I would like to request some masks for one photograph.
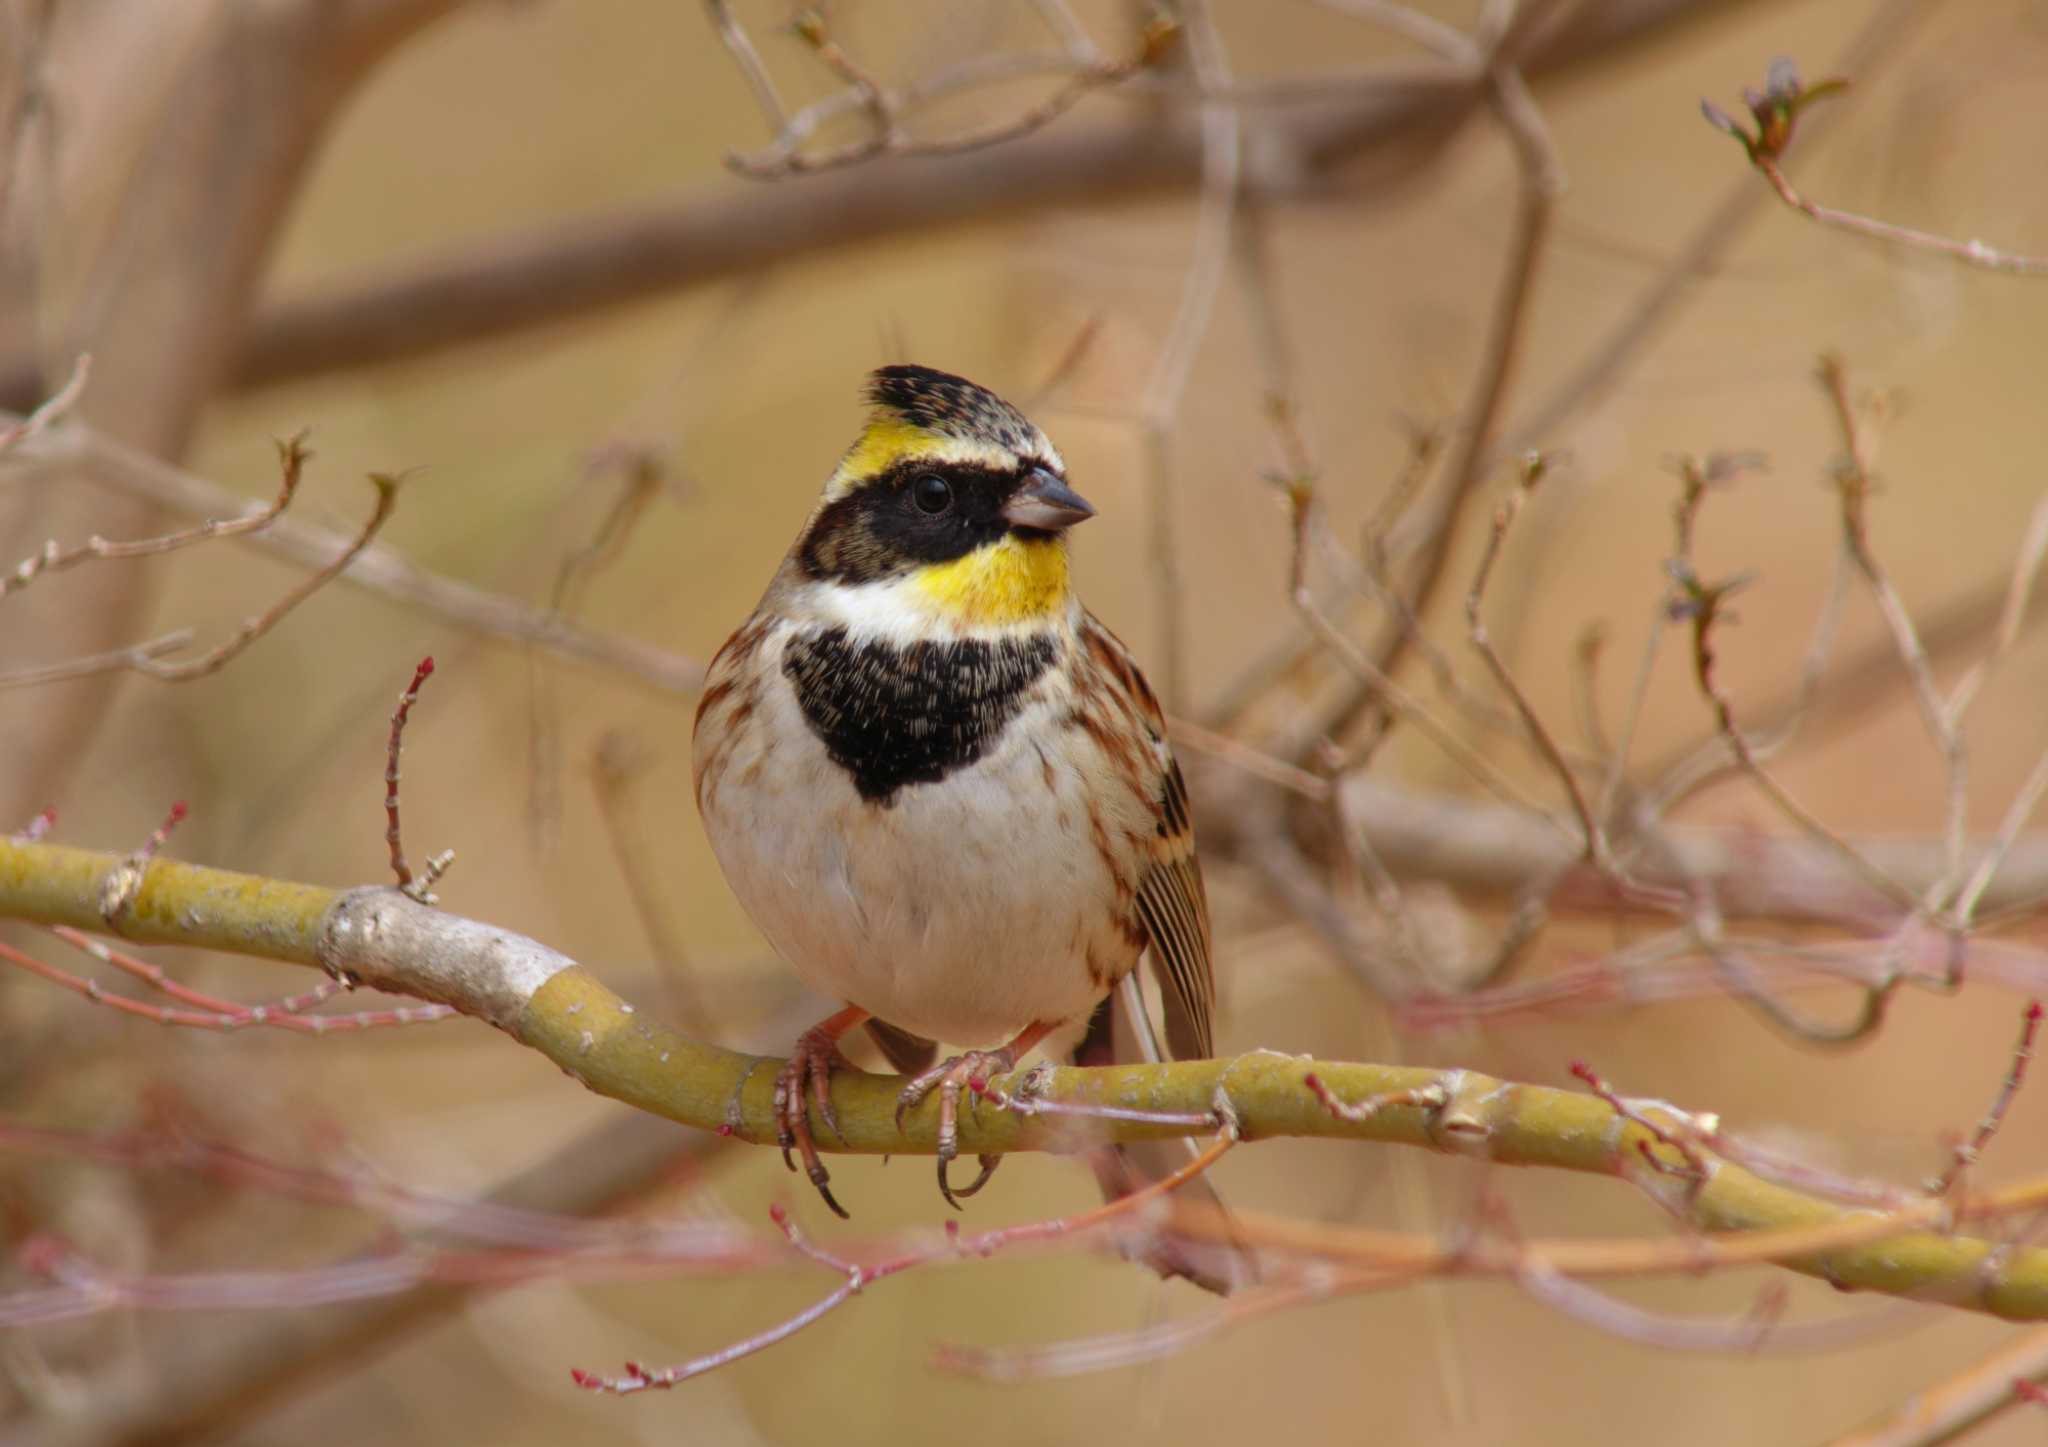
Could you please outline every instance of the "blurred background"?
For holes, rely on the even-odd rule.
[[[350,534],[369,508],[368,471],[408,474],[383,542],[432,571],[702,662],[749,611],[857,425],[863,372],[899,359],[960,371],[1030,407],[1101,514],[1076,536],[1080,588],[1187,716],[1202,720],[1305,636],[1288,598],[1290,528],[1269,401],[1277,353],[1335,539],[1354,541],[1402,474],[1417,424],[1457,433],[1479,390],[1521,195],[1514,146],[1425,49],[1337,4],[1213,2],[1212,91],[1239,101],[1237,254],[1218,253],[1214,104],[1207,201],[1186,48],[1008,144],[765,179],[732,170],[774,139],[707,8],[669,1],[283,4],[6,0],[0,363],[21,411],[94,353],[76,419],[253,500],[275,491],[274,439],[309,427],[315,456],[293,515]],[[1781,205],[1698,109],[1703,95],[1734,111],[1775,55],[1857,84],[1811,116],[1787,169],[1825,203],[1961,237],[2048,251],[2038,143],[2048,122],[2048,11],[2035,0],[1903,5],[1589,0],[1550,9],[1526,69],[1563,172],[1493,441],[1559,455],[1512,537],[1489,596],[1494,636],[1542,715],[1575,739],[1574,652],[1591,624],[1609,639],[1593,693],[1615,721],[1668,582],[1675,454],[1757,450],[1770,465],[1709,500],[1696,551],[1703,574],[1755,573],[1719,648],[1737,710],[1792,688],[1835,563],[1838,430],[1813,371],[1823,350],[1889,397],[1872,539],[1917,617],[2001,589],[2046,476],[2036,452],[2048,289],[1822,230]],[[1793,1319],[1889,1312],[1869,1336],[1824,1353],[1682,1354],[1596,1333],[1499,1282],[1438,1282],[1262,1320],[1137,1369],[1004,1386],[935,1371],[934,1344],[1063,1341],[1213,1309],[1207,1298],[1113,1260],[1083,1255],[912,1273],[774,1350],[666,1394],[621,1401],[577,1392],[568,1369],[687,1357],[771,1324],[832,1285],[820,1269],[454,1294],[321,1337],[321,1312],[118,1317],[0,1340],[0,1442],[939,1442],[1156,1441],[1817,1443],[1994,1349],[2018,1330],[1979,1317],[1841,1298],[1814,1282],[1757,1272],[1616,1288],[1658,1311],[1738,1318],[1775,1282]],[[422,654],[440,665],[406,737],[407,836],[413,856],[455,848],[445,906],[544,939],[684,1028],[773,1053],[812,1011],[730,898],[689,805],[690,695],[458,627],[414,604],[336,583],[216,675],[178,686],[135,677],[0,694],[7,820],[54,804],[66,843],[125,850],[185,798],[179,857],[321,884],[383,878],[382,776],[390,707]],[[793,1185],[772,1151],[667,1140],[627,1163],[575,1147],[626,1114],[475,1021],[337,1038],[165,1031],[12,974],[0,976],[0,1101],[14,1122],[110,1131],[164,1119],[287,1158],[359,1161],[410,1185],[470,1197],[548,1172],[617,1171],[583,1206],[758,1221]],[[1799,1045],[1720,997],[1408,1033],[1260,876],[1220,848],[1207,866],[1220,934],[1221,1047],[1458,1066],[1554,1085],[1583,1057],[1627,1091],[1707,1110],[1822,1165],[1913,1183],[1935,1172],[2005,1073],[2019,999],[1997,985],[1901,996],[1879,1032],[1847,1051]],[[179,1173],[0,1155],[0,1218],[14,1243],[54,1231],[101,1261],[152,1272],[307,1265],[375,1244],[385,1226]],[[6,605],[0,672],[187,627],[223,637],[306,571],[242,545],[52,577]],[[1901,676],[1810,731],[1774,766],[1791,791],[1844,834],[1937,837],[1947,780]],[[1472,1211],[1478,1167],[1381,1148],[1275,1141],[1237,1152],[1217,1172],[1231,1200],[1312,1217],[1448,1231]],[[827,10],[834,42],[896,87],[980,55],[1044,54],[1070,13],[1110,59],[1135,54],[1144,16],[1128,6],[848,0]],[[1990,831],[2042,747],[2048,648],[2025,634],[1971,717],[1970,824]],[[0,476],[0,565],[59,539],[161,531],[166,515],[74,469]],[[1496,1171],[1482,1181],[1530,1235],[1666,1231],[1642,1197],[1614,1182]],[[925,1164],[848,1158],[833,1169],[863,1234],[940,1219]],[[1017,1157],[970,1209],[974,1225],[1085,1206],[1093,1187],[1072,1161]],[[792,109],[841,87],[774,0],[730,5]],[[1455,990],[1500,933],[1507,901],[1417,880]],[[1711,724],[1677,645],[1651,676],[1637,755],[1661,758]],[[1060,83],[1024,72],[915,116],[916,134],[939,137],[1028,112]],[[1612,918],[1560,915],[1515,966],[1529,980],[1594,959],[1628,936]],[[1430,625],[1470,684],[1483,683],[1458,611],[1486,530],[1461,528]],[[1471,781],[1410,728],[1371,758],[1375,779],[1468,796]],[[180,979],[247,998],[302,986],[272,965],[163,951]],[[1985,1171],[2000,1180],[2048,1166],[2042,1097],[2023,1093]],[[1785,833],[1783,820],[1734,782],[1692,800],[1681,821]],[[1244,782],[1206,760],[1197,774],[1197,829],[1223,837]],[[573,567],[639,475],[650,502],[601,567]],[[1837,657],[1881,637],[1868,598],[1851,595]],[[1417,6],[1460,32],[1501,23],[1514,7]],[[1496,733],[1471,737],[1534,791],[1546,775]],[[1654,324],[1589,386],[1585,367],[1640,318]],[[810,143],[815,155],[869,134],[855,109]],[[2038,1408],[1972,1440],[2038,1441]],[[1286,682],[1268,692],[1266,720],[1314,711]],[[1382,615],[1345,604],[1362,640]]]

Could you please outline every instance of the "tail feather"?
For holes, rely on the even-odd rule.
[[[1098,1065],[1133,1060],[1160,1063],[1166,1058],[1154,1031],[1133,971],[1098,1007],[1073,1055],[1078,1065]],[[1160,1238],[1131,1249],[1134,1258],[1164,1277],[1181,1277],[1221,1296],[1257,1281],[1256,1262],[1248,1246],[1240,1242],[1216,1246]],[[1132,1142],[1088,1151],[1087,1160],[1106,1201],[1113,1202],[1173,1173],[1200,1150],[1191,1140]],[[1204,1175],[1183,1183],[1175,1192],[1181,1198],[1205,1202],[1227,1217],[1229,1213],[1216,1189]]]

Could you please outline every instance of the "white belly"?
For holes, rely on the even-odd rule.
[[[711,844],[734,891],[762,932],[811,987],[916,1033],[956,1045],[999,1044],[1033,1023],[1080,1019],[1135,962],[1140,948],[1120,930],[1116,874],[1093,840],[1083,779],[1072,767],[1046,763],[1028,739],[1053,705],[1029,703],[984,756],[935,783],[906,785],[885,805],[864,801],[809,728],[778,669],[758,700],[752,747],[734,747],[701,790],[703,816]]]

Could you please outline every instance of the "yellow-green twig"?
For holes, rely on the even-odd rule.
[[[1677,1165],[1679,1153],[1595,1095],[1502,1081],[1470,1071],[1325,1062],[1261,1051],[1223,1060],[1052,1070],[1007,1083],[1074,1106],[1108,1106],[1182,1116],[1182,1123],[982,1107],[962,1113],[960,1147],[970,1153],[1073,1149],[1102,1141],[1201,1133],[1219,1095],[1227,1099],[1246,1140],[1275,1136],[1336,1137],[1411,1145],[1507,1164],[1623,1176],[1701,1235],[1635,1244],[1584,1243],[1597,1259],[1565,1263],[1580,1273],[1681,1271],[1767,1260],[1850,1287],[1926,1299],[2012,1318],[2048,1320],[2048,1251],[1949,1235],[1950,1223],[2001,1218],[2048,1207],[2048,1182],[2034,1182],[1963,1201],[1935,1199],[1884,1215],[1847,1209],[1708,1157],[1704,1172],[1646,1170],[1645,1153]],[[337,890],[154,859],[143,868],[119,855],[0,838],[0,916],[320,967],[370,986],[445,1003],[497,1025],[599,1093],[684,1124],[758,1142],[774,1139],[773,1061],[688,1039],[635,1009],[580,964],[519,935],[431,908],[386,887]],[[840,1133],[814,1126],[821,1149],[865,1153],[929,1153],[935,1149],[935,1101],[895,1123],[898,1081],[849,1070],[831,1081]],[[1240,1222],[1268,1249],[1412,1263],[1422,1251],[1443,1271],[1513,1269],[1513,1253],[1491,1266],[1470,1248],[1423,1238],[1258,1220]],[[1381,1109],[1334,1111],[1307,1082],[1312,1074],[1339,1103],[1399,1097]],[[1682,1135],[1689,1122],[1664,1110]]]

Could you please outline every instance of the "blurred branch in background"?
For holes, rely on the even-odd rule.
[[[82,421],[126,445],[167,460],[183,454],[203,406],[229,368],[277,229],[319,140],[357,83],[409,36],[454,8],[457,0],[299,0],[163,6],[145,0],[91,7],[50,7],[32,19],[35,58],[53,92],[32,111],[3,166],[33,156],[43,172],[8,186],[5,235],[27,253],[7,270],[37,278],[38,346],[12,362],[19,384],[67,370],[81,353],[99,358],[93,385],[77,410]],[[112,677],[0,708],[15,767],[0,783],[0,817],[21,817],[58,792],[108,711]],[[0,494],[0,555],[24,553],[40,539],[95,531],[139,537],[160,530],[160,510],[139,499],[109,499],[67,490],[14,486]],[[36,596],[15,607],[8,636],[58,658],[106,654],[142,628],[152,594],[137,586],[103,592],[88,606]],[[17,643],[6,652],[5,666],[18,666]]]
[[[1821,205],[1796,189],[1779,165],[1793,138],[1801,114],[1808,105],[1846,90],[1850,80],[1835,77],[1807,87],[1801,80],[1795,63],[1782,57],[1772,63],[1763,90],[1745,89],[1745,103],[1757,128],[1752,133],[1710,101],[1700,102],[1706,120],[1741,143],[1751,164],[1784,203],[1821,224],[1882,243],[1938,255],[1988,270],[2023,276],[2048,274],[2048,256],[2027,256],[1990,245],[1978,239],[1958,240]]]
[[[341,582],[369,590],[467,630],[502,639],[526,642],[563,657],[599,666],[659,692],[691,694],[701,685],[702,665],[654,646],[582,628],[556,610],[542,609],[435,574],[387,548],[369,545],[357,549],[337,576]],[[163,510],[213,520],[213,531],[309,566],[327,566],[351,541],[316,525],[276,515],[262,528],[247,525],[260,511],[232,491],[75,424],[49,429],[0,459],[0,481],[17,472],[25,483],[46,485],[76,473],[116,494],[148,501]]]
[[[495,239],[254,306],[269,241],[320,134],[371,64],[453,0],[142,8],[115,0],[76,19],[30,5],[35,76],[67,99],[8,112],[6,186],[8,238],[49,195],[111,197],[101,219],[64,204],[32,216],[41,343],[0,346],[0,394],[24,410],[77,357],[72,377],[29,417],[0,417],[0,481],[20,501],[0,617],[45,664],[0,686],[116,670],[211,673],[329,578],[528,652],[533,798],[550,834],[560,817],[557,657],[597,666],[671,701],[700,686],[695,660],[576,623],[589,582],[618,558],[661,489],[655,454],[622,451],[619,495],[583,545],[560,540],[546,608],[437,576],[372,540],[393,492],[353,539],[289,513],[304,452],[288,446],[278,499],[261,507],[173,464],[214,392],[397,360],[799,257],[1050,208],[1188,192],[1189,256],[1151,354],[1111,362],[1144,382],[1136,405],[1168,699],[1194,715],[1182,626],[1181,437],[1211,321],[1244,302],[1289,532],[1274,638],[1220,707],[1172,726],[1197,775],[1203,856],[1225,888],[1262,883],[1284,931],[1322,940],[1406,1035],[1489,1026],[1667,1000],[1734,1000],[1809,1045],[1869,1041],[1902,988],[2048,993],[2048,840],[2029,829],[2048,782],[2047,750],[1973,833],[1966,716],[2040,614],[2048,503],[2038,507],[2001,581],[1916,618],[1871,534],[1884,403],[1823,360],[1835,571],[1812,618],[1766,623],[1808,643],[1790,684],[1759,692],[1720,661],[1748,573],[1722,570],[1698,534],[1764,466],[1760,452],[1679,457],[1668,584],[1628,603],[1652,621],[1620,712],[1603,711],[1603,648],[1582,633],[1567,734],[1510,641],[1516,571],[1542,522],[1531,488],[1570,458],[1523,451],[1610,390],[1772,194],[1826,225],[2012,272],[2041,262],[1817,206],[1778,167],[1801,106],[1830,91],[1777,67],[1737,134],[1769,190],[1745,175],[1545,396],[1517,401],[1543,297],[1572,298],[1555,254],[1564,163],[1534,89],[1711,8],[1692,0],[1488,0],[1467,32],[1385,0],[1320,0],[1322,8],[1422,47],[1428,61],[1264,77],[1232,63],[1225,6],[1186,2],[1098,43],[1064,0],[1035,4],[1032,49],[969,26],[965,56],[870,54],[850,11],[800,11],[787,37],[725,0],[704,7],[773,137],[732,164],[749,182]],[[136,1024],[315,1035],[476,1014],[634,1112],[485,1194],[429,1196],[327,1161],[312,1169],[189,1136],[0,1124],[0,1149],[355,1207],[382,1233],[365,1252],[184,1272],[36,1227],[0,1297],[0,1326],[224,1306],[271,1310],[152,1347],[153,1382],[101,1381],[68,1440],[190,1441],[229,1429],[476,1293],[511,1284],[822,1266],[833,1283],[803,1309],[682,1365],[577,1380],[619,1392],[669,1385],[790,1337],[885,1278],[927,1265],[1042,1246],[1253,1243],[1271,1266],[1261,1287],[1210,1313],[1046,1348],[948,1348],[940,1365],[1009,1381],[1158,1359],[1262,1315],[1473,1274],[1631,1343],[1674,1350],[1789,1351],[1843,1345],[1931,1315],[1919,1303],[2048,1320],[2048,1256],[2033,1241],[2048,1182],[1984,1190],[1972,1177],[2022,1088],[2040,1014],[2031,1008],[1999,1082],[1984,1048],[1982,1122],[1920,1188],[1849,1174],[1812,1140],[1789,1149],[1577,1072],[1590,1094],[1460,1070],[1324,1063],[1262,1052],[1176,1066],[1036,1071],[991,1082],[965,1126],[968,1151],[1057,1150],[1165,1134],[1213,1138],[1186,1180],[1249,1137],[1338,1136],[1627,1180],[1679,1224],[1671,1237],[1553,1239],[1521,1231],[1481,1170],[1465,1206],[1393,1232],[1249,1212],[1230,1226],[1165,1194],[979,1233],[824,1244],[780,1214],[772,1231],[721,1220],[662,1226],[563,1219],[633,1196],[726,1137],[772,1140],[772,1065],[662,1027],[569,958],[496,924],[432,911],[398,839],[398,743],[423,666],[392,724],[386,770],[390,851],[402,890],[336,890],[155,860],[51,846],[45,821],[0,848],[0,918],[48,927],[0,944],[0,964]],[[1475,222],[1491,274],[1459,295],[1476,320],[1454,417],[1413,426],[1409,453],[1354,535],[1309,438],[1306,349],[1290,332],[1272,235],[1291,201],[1361,206],[1389,185],[1360,164],[1395,150],[1412,177],[1482,113],[1501,128],[1514,169]],[[217,650],[178,663],[191,629],[136,644],[148,591],[105,584],[55,632],[25,609],[159,555],[229,540],[315,571]],[[1795,762],[1893,698],[1916,710],[1942,803],[1924,839],[1838,827]],[[684,972],[709,953],[685,928],[669,830],[634,793],[659,759],[608,725],[590,773],[609,860],[662,966]],[[1763,1262],[1910,1300],[1879,1313],[1788,1323],[1776,1290],[1728,1318],[1655,1312],[1594,1285],[1610,1277],[1685,1276]],[[325,967],[319,986],[254,1005],[95,935]],[[1980,1421],[2042,1371],[2026,1342],[1930,1394],[1931,1427],[1888,1423],[1886,1442]],[[850,1072],[832,1083],[847,1151],[930,1152],[931,1110],[897,1129],[893,1080]],[[47,745],[10,756],[9,787],[63,801],[82,688],[28,715]],[[1879,4],[1838,67],[1866,83],[1932,6]],[[1696,695],[1683,747],[1651,747],[1652,679],[1683,648]],[[1506,977],[1555,917],[1617,930],[1528,979]],[[1395,781],[1385,746],[1402,725],[1467,778],[1431,789]],[[1677,821],[1720,784],[1775,822],[1711,827]],[[1115,316],[1083,325],[1046,385],[1070,383]],[[1883,628],[1875,642],[1845,652],[1841,612],[1867,596]],[[694,979],[670,997],[691,1037],[720,1026]],[[360,983],[433,1002],[343,1012],[333,1001]],[[762,52],[778,44],[827,94],[786,83]],[[122,522],[166,512],[201,520],[180,532]],[[1020,80],[1044,93],[999,110]]]
[[[1123,59],[1106,59],[1062,0],[1042,0],[1039,13],[1061,47],[1059,53],[985,53],[894,90],[858,64],[831,33],[823,8],[800,10],[790,28],[845,88],[790,114],[752,41],[725,0],[706,0],[706,9],[753,92],[775,137],[765,150],[728,156],[728,165],[739,174],[766,180],[861,163],[882,156],[935,156],[982,149],[1020,139],[1058,119],[1091,90],[1113,85],[1159,62],[1181,35],[1180,23],[1169,14],[1159,13],[1144,25],[1131,53]],[[1061,88],[1022,113],[961,132],[922,138],[911,135],[907,123],[914,112],[1018,77],[1062,78]],[[866,115],[868,135],[838,147],[815,152],[805,147],[828,122],[856,111]]]
[[[665,204],[505,236],[452,254],[395,265],[387,274],[257,306],[242,333],[228,385],[258,385],[409,357],[861,242],[1093,200],[1126,201],[1199,184],[1202,149],[1198,130],[1169,115],[1142,113],[1126,120],[1054,125],[987,154],[883,159],[789,185],[694,191]],[[1260,188],[1279,195],[1331,173],[1372,148],[1455,128],[1486,100],[1459,71],[1438,65],[1322,86],[1277,104],[1278,115],[1253,121],[1250,147]],[[1618,0],[1584,7],[1530,39],[1522,67],[1531,78],[1560,75],[1648,39],[1710,7],[1704,0]],[[24,411],[43,393],[36,363],[16,353],[0,358],[0,405]]]

